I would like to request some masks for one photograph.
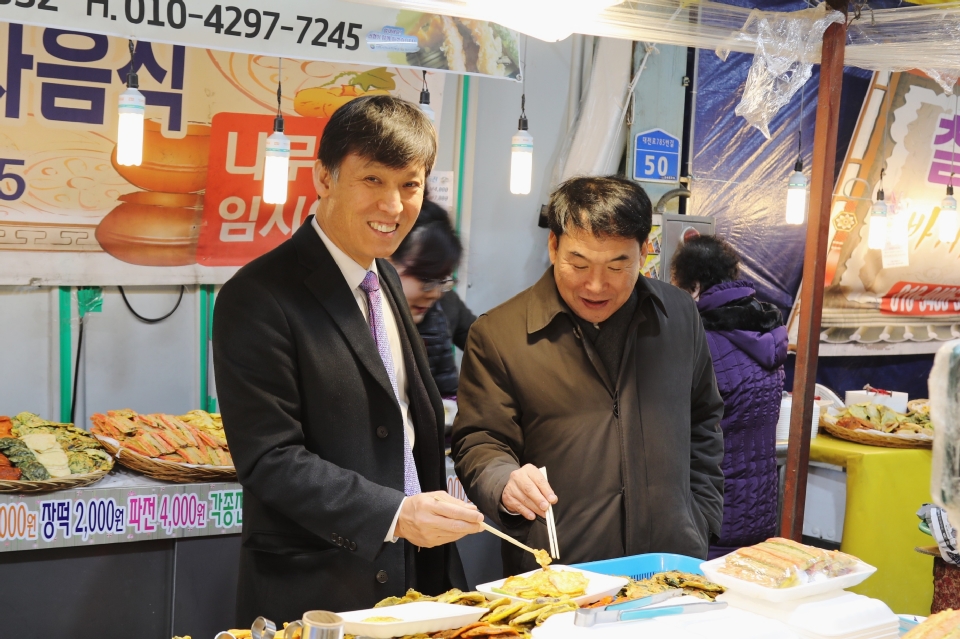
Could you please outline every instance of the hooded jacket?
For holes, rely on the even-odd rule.
[[[778,483],[775,436],[784,381],[783,365],[787,356],[787,332],[778,308],[755,299],[755,291],[749,282],[734,281],[719,284],[706,290],[697,302],[713,361],[717,384],[724,403],[724,415],[721,423],[724,445],[723,473],[724,477],[724,514],[720,537],[710,546],[710,558],[721,556],[740,547],[757,543],[775,535],[777,530],[777,505]]]

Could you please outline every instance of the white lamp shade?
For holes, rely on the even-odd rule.
[[[264,171],[264,179],[263,202],[270,204],[285,204],[287,197],[288,177],[290,150],[290,140],[282,132],[276,131],[267,138]]]
[[[957,200],[952,196],[948,195],[942,201],[937,223],[938,227],[938,233],[940,241],[944,243],[951,243],[955,241],[960,230],[960,218],[958,218],[957,205]]]
[[[510,193],[524,195],[529,194],[531,190],[532,175],[533,138],[527,130],[519,130],[512,138],[512,148],[510,182]]]
[[[869,217],[868,232],[868,249],[882,249],[886,246],[888,221],[886,204],[882,200],[874,203],[873,208]]]
[[[119,117],[117,139],[117,164],[124,166],[138,166],[142,163],[145,98],[136,88],[129,88],[119,95],[118,106]]]
[[[430,104],[426,103],[420,103],[419,106],[420,110],[424,113],[431,122],[435,122],[435,113]]]
[[[790,176],[787,193],[786,210],[786,223],[793,225],[802,225],[805,219],[807,204],[807,180],[805,176],[802,172],[796,171]]]

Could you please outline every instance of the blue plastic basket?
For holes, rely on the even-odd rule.
[[[622,576],[628,576],[637,580],[650,578],[656,573],[675,570],[699,575],[703,574],[699,566],[703,560],[682,555],[666,553],[650,553],[645,554],[577,564],[571,567],[579,568],[605,575]]]

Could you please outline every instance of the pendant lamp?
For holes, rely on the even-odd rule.
[[[127,89],[119,95],[118,110],[119,116],[117,138],[117,164],[124,166],[139,166],[142,162],[145,106],[145,97],[138,89],[138,75],[134,72],[135,66],[135,44],[131,39],[129,43],[130,57],[130,68],[127,75]]]
[[[290,140],[284,133],[284,121],[281,110],[281,91],[282,57],[278,66],[277,111],[272,134],[266,139],[263,194],[263,202],[269,204],[285,204],[287,197],[290,152],[291,148]]]

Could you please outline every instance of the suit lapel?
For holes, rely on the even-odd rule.
[[[305,280],[305,285],[322,305],[339,328],[359,360],[392,400],[396,403],[395,394],[368,324],[362,314],[354,296],[335,261],[312,226],[312,220],[308,219],[294,235],[300,261],[313,271]]]
[[[440,464],[439,428],[435,411],[424,378],[420,371],[425,370],[425,375],[430,376],[429,368],[421,369],[417,362],[417,349],[414,345],[421,344],[422,340],[406,304],[397,301],[403,299],[402,286],[393,281],[392,267],[379,261],[378,266],[385,295],[397,319],[404,359],[407,381],[407,395],[416,436],[416,444],[413,451],[416,462],[421,488],[426,491],[442,488],[442,482],[439,474]]]

